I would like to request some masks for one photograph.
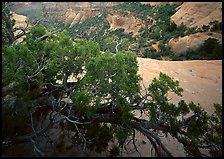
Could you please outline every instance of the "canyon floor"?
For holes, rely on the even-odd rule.
[[[159,77],[159,73],[161,72],[165,73],[174,79],[180,81],[180,86],[184,90],[182,98],[187,102],[192,101],[195,103],[199,103],[204,109],[210,113],[213,113],[213,104],[216,103],[222,104],[222,60],[202,60],[180,61],[163,61],[152,59],[142,58],[138,58],[139,70],[139,75],[143,77],[143,84],[146,86],[151,83],[152,79],[156,77],[157,78]],[[172,94],[168,95],[171,97],[173,102],[175,103],[179,101],[177,97]]]

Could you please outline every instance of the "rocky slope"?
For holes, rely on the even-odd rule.
[[[12,12],[12,19],[15,19],[16,20],[15,27],[17,26],[18,27],[26,27],[26,23],[25,22],[27,19],[27,17],[22,15],[17,14],[14,12]]]
[[[70,9],[67,9],[62,16],[62,21],[64,22],[65,26],[69,26],[69,28],[73,27],[76,23],[80,23],[87,19],[88,18],[89,18],[93,17],[97,15],[101,12],[100,10],[96,10],[88,9],[82,10],[78,12],[74,10]]]
[[[116,11],[110,11],[107,17],[107,21],[108,21],[110,26],[109,30],[112,31],[118,29],[124,29],[124,33],[128,34],[129,33],[133,33],[133,36],[135,36],[139,34],[139,30],[144,26],[144,22],[134,16],[133,16],[129,11],[127,15],[122,14]]]
[[[218,40],[222,45],[222,35],[221,33],[213,32],[200,32],[198,33],[192,34],[187,36],[175,38],[176,39],[172,38],[173,39],[169,40],[168,44],[171,48],[176,54],[182,54],[186,52],[186,51],[190,49],[193,50],[197,49],[198,47],[204,43],[204,41],[208,39],[209,38],[213,38],[218,39]]]
[[[139,34],[139,30],[144,26],[144,22],[134,16],[132,13],[128,12],[127,11],[127,15],[122,14],[121,12],[109,9],[107,9],[107,18],[106,18],[110,26],[109,31],[113,31],[117,29],[124,29],[124,34],[133,33],[133,36],[135,36]],[[62,18],[63,23],[64,21],[65,26],[69,26],[69,28],[73,27],[76,23],[81,23],[85,20],[98,15],[103,11],[99,9],[85,9],[78,11],[76,11],[72,9],[67,9],[63,15]]]
[[[184,2],[182,5],[177,8],[177,12],[175,14],[171,16],[170,20],[174,22],[178,25],[182,24],[186,26],[191,28],[194,27],[199,28],[203,26],[203,25],[207,25],[211,22],[215,21],[222,22],[222,2]],[[194,50],[198,48],[206,40],[209,38],[214,38],[218,39],[221,44],[222,42],[222,32],[216,33],[218,32],[206,32],[200,33],[201,32],[193,34],[187,36],[175,38],[176,39],[171,39],[168,43],[168,44],[175,53],[180,54],[184,53],[189,49]]]
[[[172,4],[182,4],[176,8],[176,13],[171,16],[170,20],[174,22],[178,25],[182,24],[188,27],[201,27],[208,24],[213,21],[217,20],[218,22],[222,22],[222,7],[221,2],[141,2],[142,4],[154,6],[167,3]],[[102,8],[110,7],[124,2],[64,2],[66,3],[58,2],[59,3],[51,2],[44,2],[42,3],[45,7],[46,13],[50,15],[58,15],[65,25],[67,27],[72,28],[76,23],[81,23],[87,19],[98,15],[102,12]],[[110,9],[106,9],[108,14],[106,19],[109,24],[109,31],[113,31],[117,29],[124,29],[124,34],[133,33],[133,37],[140,34],[139,31],[142,27],[143,29],[145,25],[149,25],[147,21],[143,21],[137,18],[133,13],[125,10],[126,14]],[[168,44],[175,53],[180,54],[184,53],[189,49],[193,50],[200,46],[204,41],[210,37],[212,38],[216,38],[220,41],[222,37],[222,33],[214,33],[204,32],[190,35],[169,40]],[[12,4],[19,4],[17,8],[26,7],[37,6],[41,7],[41,5],[34,2],[23,2],[15,2]],[[159,52],[158,44],[159,43],[151,45]],[[147,40],[150,40],[150,36],[149,36]],[[16,6],[14,5],[14,10]]]
[[[147,86],[151,82],[154,77],[159,77],[159,72],[165,73],[176,80],[180,80],[180,86],[184,89],[183,95],[183,99],[187,101],[192,101],[196,103],[200,103],[202,107],[210,113],[214,112],[212,107],[213,103],[218,103],[222,104],[222,60],[203,60],[181,61],[163,61],[151,59],[142,58],[138,58],[139,69],[139,73],[143,78],[143,83]],[[172,101],[176,103],[178,99],[171,94],[170,93],[170,97],[173,97]]]
[[[25,27],[23,28],[27,27],[27,22],[26,24],[27,17],[22,15],[17,14],[14,12],[12,12],[12,18],[16,20],[14,28],[17,27]],[[15,36],[21,33],[21,30],[16,30],[14,33]],[[17,42],[21,42],[24,36],[20,38],[19,38]]]
[[[222,21],[222,2],[184,2],[181,6],[179,10],[172,16],[171,17],[171,21],[174,21],[177,25],[181,25],[183,23],[185,26],[190,27],[201,27],[208,24],[211,22],[216,20],[220,22]]]
[[[222,10],[221,2],[213,2],[215,3],[203,2],[192,3],[190,2],[185,2],[177,8],[177,12],[171,17],[171,21],[174,21],[178,25],[183,24],[189,27],[201,27],[206,24],[215,20],[222,21],[222,15],[221,8]],[[129,11],[127,15],[122,14],[117,11],[112,10],[108,10],[107,20],[110,26],[109,30],[112,31],[118,29],[124,29],[124,33],[128,34],[129,33],[133,33],[133,36],[139,35],[139,30],[145,26],[145,22],[142,21],[134,16]],[[173,39],[169,40],[168,44],[175,53],[180,54],[185,53],[188,49],[195,50],[209,38],[217,38],[222,44],[222,33],[212,32],[214,33],[208,32],[201,33],[197,33],[186,36]],[[88,12],[82,11],[84,12],[80,12],[73,16],[73,13],[67,12],[71,14],[65,20],[66,25],[74,26],[75,23],[80,22],[88,17]],[[152,6],[160,4],[164,2],[140,2],[143,4]],[[100,11],[93,11],[90,17],[99,14]],[[158,44],[159,43],[151,45],[159,52]],[[168,2],[171,4],[179,4],[183,2]]]

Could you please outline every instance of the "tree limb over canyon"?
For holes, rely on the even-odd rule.
[[[171,103],[168,98],[168,93],[172,92],[178,96],[182,96],[183,89],[179,87],[179,82],[175,80],[163,73],[160,73],[159,78],[153,78],[151,85],[143,86],[146,92],[141,92],[141,77],[137,74],[138,70],[138,65],[136,53],[119,51],[115,54],[108,52],[101,53],[98,43],[88,40],[72,40],[67,30],[48,33],[46,29],[43,25],[39,25],[31,27],[29,33],[21,44],[17,44],[11,45],[12,41],[6,40],[11,31],[3,25],[8,24],[13,25],[10,20],[2,24],[5,29],[5,33],[3,37],[2,68],[3,72],[2,77],[2,88],[3,92],[2,97],[2,143],[4,156],[6,156],[7,149],[16,144],[28,142],[32,144],[34,156],[47,156],[46,152],[38,146],[38,138],[44,137],[51,142],[51,138],[46,133],[57,124],[61,126],[62,134],[66,136],[70,132],[74,133],[71,139],[73,146],[77,144],[81,145],[83,150],[89,149],[98,152],[109,151],[111,156],[122,156],[124,152],[128,153],[127,144],[133,141],[134,151],[139,152],[138,147],[135,143],[135,133],[139,132],[146,136],[153,148],[156,156],[173,156],[172,151],[169,150],[160,139],[160,135],[170,135],[182,143],[188,156],[206,156],[200,148],[208,150],[210,156],[222,156],[222,107],[219,103],[214,105],[215,111],[211,116],[199,106],[192,102],[186,103],[183,99],[176,104]],[[149,118],[144,119],[135,116],[134,111],[139,111]],[[113,140],[117,140],[112,148],[108,150],[108,143]],[[68,81],[69,76],[74,78],[73,82]],[[60,136],[58,139],[60,143]]]

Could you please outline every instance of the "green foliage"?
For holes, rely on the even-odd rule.
[[[114,157],[119,155],[120,154],[120,150],[118,146],[114,145],[113,146],[110,150],[111,151],[109,151],[111,155],[110,156],[110,157]]]
[[[137,65],[136,56],[132,53],[127,52],[123,53],[118,53],[114,55],[111,53],[107,52],[103,54],[99,56],[98,56],[90,61],[86,68],[87,69],[86,80],[86,84],[90,86],[92,85],[96,88],[97,92],[96,92],[100,97],[105,96],[109,94],[113,96],[114,98],[120,96],[121,98],[126,97],[132,96],[133,95],[137,92],[139,91],[139,86],[137,83],[138,79],[139,81],[139,76],[136,75],[137,71]]]
[[[177,29],[177,25],[173,22],[169,23],[169,24],[166,30],[168,32],[172,32],[176,30]]]
[[[205,32],[210,30],[212,32],[217,32],[222,31],[222,22],[219,22],[216,20],[211,22],[207,25],[203,25],[200,29],[201,29],[201,32]]]
[[[114,53],[116,52],[115,48],[117,43],[123,41],[119,46],[119,51],[128,51],[130,45],[137,43],[139,44],[139,48],[134,51],[138,54],[140,49],[145,50],[143,54],[147,57],[159,59],[163,56],[169,56],[172,52],[168,49],[160,53],[155,54],[155,53],[147,49],[148,45],[147,41],[148,41],[149,37],[155,41],[162,40],[167,43],[171,38],[190,34],[197,31],[193,28],[188,29],[182,25],[178,26],[174,23],[169,21],[170,17],[175,13],[175,9],[177,5],[164,4],[154,6],[144,5],[139,2],[125,2],[119,5],[115,6],[111,8],[125,14],[129,11],[135,16],[139,18],[145,22],[145,26],[138,32],[142,33],[137,37],[135,38],[130,34],[125,34],[123,29],[117,29],[113,31],[109,31],[109,24],[106,18],[108,13],[105,9],[101,14],[96,16],[92,18],[86,19],[84,22],[75,24],[74,26],[68,29],[73,38],[81,38],[90,39],[98,42],[102,51],[109,51]],[[148,19],[149,16],[155,19],[155,24],[152,28],[152,32],[148,32],[148,26],[150,26]],[[117,41],[116,39],[113,38],[117,36]]]
[[[8,2],[2,2],[2,45],[9,45],[13,43],[14,41],[14,39],[13,28],[15,24],[15,20],[10,17],[12,17],[12,13],[10,13],[10,9],[8,7]]]
[[[170,17],[175,13],[175,9],[178,5],[162,4],[154,6],[144,5],[143,5],[139,2],[135,2],[137,3],[124,3],[120,5],[116,6],[114,6],[114,9],[116,9],[120,11],[124,10],[128,10],[136,16],[141,19],[145,22],[145,27],[144,27],[140,30],[140,34],[139,38],[134,41],[136,41],[140,44],[140,48],[144,48],[144,57],[148,57],[157,59],[161,59],[161,57],[166,56],[171,56],[172,52],[168,46],[164,47],[160,53],[156,53],[151,49],[145,48],[148,46],[147,42],[148,38],[152,39],[155,41],[164,41],[166,44],[171,38],[175,38],[179,36],[184,36],[197,32],[196,28],[188,28],[183,25],[177,26],[174,22],[170,22]],[[147,21],[148,17],[150,17],[154,20],[155,24],[151,27],[151,32],[148,31],[150,25],[152,25]]]
[[[203,25],[202,27],[202,31],[204,31],[204,32],[209,30],[209,25]]]
[[[146,49],[143,54],[144,54],[144,57],[149,58],[157,59],[161,59],[161,53],[160,52],[156,52],[156,50],[152,47],[150,47]]]
[[[222,44],[220,44],[218,40],[214,38],[208,38],[208,39],[204,41],[204,43],[195,50],[188,50],[185,54],[177,56],[176,57],[177,59],[192,60],[218,60],[222,59]]]
[[[37,27],[33,27],[29,30],[31,30],[31,34],[29,35],[32,37],[27,36],[27,38],[31,38],[34,39],[42,36],[46,34],[46,30],[44,26],[42,25],[38,25]]]
[[[29,112],[27,108],[31,105],[30,101],[25,98],[23,98],[11,97],[10,101],[3,101],[2,114],[2,120],[5,122],[2,122],[2,129],[3,127],[4,131],[2,131],[2,138],[11,137],[15,136],[15,134],[19,135],[23,135],[28,133],[30,130],[29,124],[28,124],[30,119],[29,118]]]
[[[10,107],[10,111],[4,111],[4,118],[6,118],[8,122],[5,126],[16,120],[21,119],[22,122],[28,119],[29,111],[31,107],[35,106],[35,99],[41,95],[50,85],[49,83],[53,84],[57,84],[56,81],[61,80],[62,81],[65,74],[69,76],[69,75],[74,74],[77,78],[77,80],[81,80],[77,76],[82,74],[85,68],[84,66],[87,64],[90,59],[100,53],[99,46],[95,43],[91,41],[79,41],[75,42],[71,40],[66,31],[57,34],[50,35],[46,38],[40,41],[36,41],[41,37],[46,35],[46,31],[45,27],[40,25],[40,26],[33,27],[30,29],[30,33],[25,39],[23,44],[17,44],[11,47],[5,46],[3,47],[2,78],[2,87],[5,87],[12,83],[17,83],[13,89],[12,97],[17,99],[15,101],[24,101],[19,103],[14,102],[4,103],[4,107]],[[83,110],[88,103],[86,105],[78,107],[80,113],[84,113],[85,116],[90,116],[94,111],[91,106],[88,110]],[[15,112],[19,113],[19,116],[12,116],[12,119],[7,119],[8,114],[14,114]],[[80,102],[79,95],[84,92],[76,92],[76,98],[77,102]],[[21,125],[21,130],[17,129],[18,132],[26,129]],[[16,123],[18,124],[18,121],[9,128],[13,128]],[[16,109],[12,109],[12,108],[16,106]],[[24,125],[29,128],[30,126]],[[8,129],[5,129],[6,133]],[[17,132],[13,131],[14,133],[18,133]],[[20,112],[24,112],[23,114]]]
[[[161,116],[166,116],[166,118],[172,117],[173,118],[178,116],[180,112],[174,104],[168,103],[168,92],[173,92],[179,96],[182,96],[183,89],[179,87],[179,81],[174,81],[168,76],[166,74],[160,73],[159,79],[154,78],[148,88],[149,93],[150,93],[152,98],[152,102],[150,103],[146,103],[144,106],[144,107],[149,109],[149,115],[150,115],[152,120],[159,120]]]
[[[94,108],[95,107],[91,106],[91,102],[93,97],[87,92],[83,91],[78,91],[80,92],[75,92],[71,94],[71,99],[76,106],[77,106],[76,109],[80,115],[80,116],[83,115],[88,117],[92,115],[93,113],[94,115]]]
[[[58,80],[62,81],[63,77],[73,75],[78,84],[76,88],[69,94],[74,105],[73,109],[77,116],[80,120],[91,119],[95,115],[109,115],[115,117],[113,123],[92,123],[89,125],[77,125],[83,136],[75,136],[77,142],[85,142],[80,139],[84,136],[87,143],[87,147],[98,152],[101,152],[106,150],[110,141],[115,137],[118,141],[118,146],[121,147],[134,128],[132,107],[142,102],[144,108],[149,114],[148,122],[163,122],[164,133],[169,133],[183,144],[189,156],[195,156],[199,155],[199,147],[209,144],[214,144],[215,148],[210,151],[211,156],[221,156],[222,146],[222,107],[218,104],[214,104],[215,113],[210,115],[204,111],[200,105],[196,105],[192,102],[186,104],[183,99],[176,105],[170,102],[167,96],[170,91],[181,97],[183,89],[179,87],[179,82],[175,81],[164,73],[160,73],[159,79],[154,78],[152,82],[148,87],[148,100],[143,99],[140,90],[140,83],[141,77],[137,75],[138,69],[136,53],[130,52],[118,52],[114,54],[108,51],[104,53],[100,52],[100,46],[96,42],[84,40],[74,40],[69,36],[69,32],[65,30],[61,32],[52,34],[47,32],[45,27],[41,25],[30,28],[30,34],[25,38],[24,43],[15,45],[10,47],[6,45],[3,47],[2,78],[2,87],[6,87],[12,83],[17,83],[8,96],[3,96],[3,128],[4,132],[3,139],[9,136],[15,137],[17,133],[22,135],[32,131],[30,123],[30,110],[38,104],[34,101],[39,97],[41,97],[50,86],[58,84]],[[219,50],[217,39],[208,39],[202,47],[207,51]],[[165,46],[164,41],[161,41],[159,45],[163,55],[168,56],[169,48]],[[97,114],[97,108],[106,108],[110,110],[105,114]],[[119,149],[116,144],[110,151],[114,155],[119,154]],[[61,100],[65,93],[62,89],[58,97],[49,91],[57,100]],[[147,51],[153,54],[154,50],[149,48]],[[158,6],[164,8],[170,7],[169,5]],[[158,12],[163,15],[163,10]],[[73,132],[78,129],[73,127]],[[167,12],[170,16],[172,11]],[[47,37],[40,40],[40,37]],[[139,2],[135,5],[139,7]],[[140,39],[144,45],[144,40]]]
[[[152,102],[146,103],[145,102],[144,106],[149,112],[149,120],[154,121],[166,121],[165,125],[169,127],[170,132],[173,136],[177,137],[178,141],[182,143],[188,156],[199,156],[200,152],[199,148],[205,148],[201,145],[207,145],[208,143],[216,145],[213,149],[209,152],[211,156],[220,156],[222,149],[222,128],[221,124],[222,124],[221,114],[222,108],[220,104],[214,104],[215,112],[214,114],[210,115],[202,109],[202,107],[191,102],[187,104],[183,99],[176,105],[168,102],[167,95],[168,91],[174,91],[177,95],[181,95],[183,90],[179,87],[179,82],[173,80],[165,74],[161,73],[159,79],[154,79],[148,88],[152,98]],[[181,127],[185,127],[182,132]],[[188,118],[186,118],[190,115],[194,115]]]
[[[92,150],[94,150],[99,153],[106,150],[108,146],[108,143],[113,137],[111,129],[105,124],[101,125],[98,123],[92,123],[87,130],[86,137],[87,137],[94,142],[87,146]]]
[[[88,92],[83,91],[77,92],[72,94],[72,101],[80,108],[77,108],[78,112],[83,110],[83,115],[87,116],[87,114],[91,108],[93,109],[103,107],[103,103],[109,98],[113,100],[113,105],[110,107],[111,111],[114,111],[118,117],[118,122],[124,126],[119,126],[119,128],[115,125],[111,127],[110,133],[114,134],[118,139],[120,145],[123,143],[131,129],[133,129],[131,122],[133,115],[131,112],[131,103],[135,99],[136,95],[139,91],[139,86],[138,82],[140,78],[137,74],[137,66],[136,55],[129,52],[113,54],[108,52],[106,52],[95,57],[90,60],[86,67],[87,72],[85,78],[82,82],[82,86],[79,90],[88,90]],[[95,141],[98,143],[103,141]],[[105,133],[103,137],[107,136]],[[96,151],[102,151],[100,149]],[[96,147],[100,147],[99,145]]]
[[[221,118],[215,114],[210,115],[201,108],[200,105],[196,105],[192,102],[188,104],[189,110],[193,111],[195,115],[195,116],[192,117],[188,123],[188,126],[186,130],[186,133],[184,133],[184,136],[180,137],[178,140],[185,146],[186,150],[188,156],[196,156],[200,154],[199,150],[197,145],[202,145],[210,142],[211,146],[217,145],[212,149],[209,152],[211,156],[219,156],[221,155],[222,147],[222,141],[221,136],[222,133]],[[222,107],[218,104],[216,104],[215,108],[216,106],[220,108]],[[199,146],[199,147],[204,148],[203,146]]]
[[[213,22],[208,23],[213,26],[211,26],[211,30],[212,32],[215,31],[213,32],[218,31],[222,31],[222,22],[215,21]]]
[[[163,73],[160,73],[159,80],[158,80],[154,78],[152,82],[153,82],[149,87],[149,91],[153,93],[153,92],[157,93],[156,96],[158,95],[162,96],[166,95],[169,90],[172,91],[178,95],[181,96],[181,94],[183,90],[184,89],[179,88],[179,81],[173,81],[170,77]]]

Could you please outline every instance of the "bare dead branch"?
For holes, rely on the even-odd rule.
[[[44,66],[35,71],[33,75],[29,76],[26,77],[29,79],[36,77],[41,71],[47,67],[47,65],[44,65]]]
[[[35,136],[37,139],[36,129],[35,131],[33,120],[33,112],[31,110],[30,114],[31,126]]]
[[[132,139],[135,150],[137,151],[141,158],[141,153],[139,152],[135,143],[135,130],[133,128],[133,135]]]
[[[45,156],[43,152],[36,146],[36,143],[32,138],[31,141],[33,144],[34,148],[34,152],[37,157],[39,157],[39,154],[41,157]]]
[[[47,34],[45,35],[44,35],[40,37],[35,40],[35,43],[37,43],[48,38],[50,36]]]

